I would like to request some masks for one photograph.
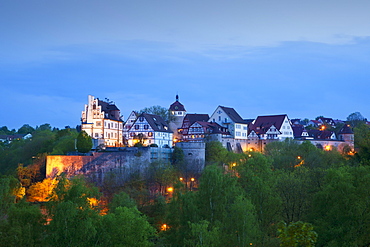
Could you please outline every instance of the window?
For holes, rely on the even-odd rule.
[[[134,126],[136,131],[137,130],[139,129],[139,125],[135,124],[137,125]]]
[[[219,121],[221,121],[221,116],[219,116]]]
[[[108,130],[110,127],[110,123],[108,123]]]
[[[153,132],[148,132],[148,136],[151,137],[153,136]]]
[[[140,117],[139,120],[141,122],[145,121],[144,120],[144,117]]]
[[[99,121],[97,121],[96,124],[96,126],[101,126],[101,122]]]
[[[146,130],[149,129],[149,125],[144,125],[144,129]]]
[[[99,136],[99,134],[97,133],[95,133],[95,137],[98,138]]]
[[[236,136],[241,136],[241,132],[236,132]]]
[[[248,127],[247,126],[243,126],[243,130],[248,130]]]
[[[235,127],[237,129],[241,129],[241,125],[240,124],[236,124]]]

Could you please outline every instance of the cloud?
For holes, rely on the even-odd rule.
[[[98,1],[28,1],[15,1],[2,2],[0,10],[0,28],[2,32],[2,38],[0,42],[0,54],[7,59],[22,59],[36,57],[47,58],[51,56],[61,59],[67,59],[69,54],[51,53],[55,47],[63,47],[72,45],[81,46],[96,46],[100,44],[107,44],[116,47],[114,43],[128,41],[132,42],[143,41],[140,45],[144,50],[148,43],[157,43],[179,51],[192,52],[206,52],[210,50],[226,50],[237,47],[240,51],[244,47],[267,46],[275,46],[287,41],[297,41],[316,42],[330,44],[349,44],[357,37],[370,36],[370,16],[367,11],[370,7],[370,2],[364,1],[327,0],[295,1],[286,0],[278,1],[261,0],[257,1],[246,0],[226,1],[209,0],[199,1],[106,1],[102,2]],[[217,57],[217,52],[210,54]]]

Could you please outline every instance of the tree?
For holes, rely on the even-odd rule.
[[[171,158],[171,162],[172,164],[178,171],[185,172],[184,161],[184,153],[182,149],[178,147],[175,146],[172,153]]]
[[[24,124],[21,128],[18,129],[18,134],[25,134],[32,133],[35,129],[28,124]]]
[[[77,150],[82,153],[85,153],[90,152],[93,145],[92,143],[92,139],[85,131],[81,131],[78,135],[77,138],[77,142],[76,147],[77,145]]]
[[[309,222],[313,223],[318,234],[318,246],[367,246],[370,242],[370,237],[368,233],[370,232],[370,193],[369,189],[370,185],[370,167],[366,166],[353,167],[345,166],[343,167],[329,169],[324,179],[324,184],[321,190],[316,193],[313,197],[314,200],[309,215]]]
[[[264,246],[275,245],[272,243],[276,242],[276,225],[281,219],[281,210],[282,204],[281,199],[275,188],[276,184],[276,174],[274,173],[271,159],[258,152],[253,152],[247,160],[234,168],[238,171],[238,181],[239,183],[246,193],[247,198],[249,198],[255,207],[256,211],[256,216],[261,233],[261,238],[259,242]]]
[[[174,120],[174,116],[171,113],[167,108],[157,105],[155,106],[147,107],[141,110],[137,111],[139,115],[143,113],[145,113],[157,115],[163,118],[167,123],[172,121]]]
[[[353,112],[355,113],[351,113],[347,118],[347,123],[353,128],[358,126],[358,125],[367,121],[366,118],[364,118],[360,112]]]
[[[215,141],[211,141],[206,143],[206,147],[205,151],[206,155],[205,159],[207,164],[221,164],[225,162],[228,151],[223,147],[221,142]]]
[[[270,143],[265,146],[264,152],[267,156],[272,158],[274,168],[279,169],[287,169],[291,170],[297,165],[301,162],[297,160],[297,157],[301,155],[299,151],[299,144],[295,141],[287,138],[283,141],[279,141],[273,142]]]
[[[214,246],[221,246],[221,243],[219,238],[221,234],[220,229],[217,227],[211,227],[209,226],[209,222],[207,220],[203,220],[198,223],[189,223],[191,231],[191,238],[186,240],[185,242],[185,246],[203,247]]]
[[[129,195],[123,191],[119,192],[121,193],[115,194],[114,195],[112,200],[109,204],[109,210],[114,213],[117,208],[119,207],[136,208],[136,202],[132,199],[131,199]]]
[[[7,213],[6,221],[0,220],[1,243],[0,244],[2,246],[43,246],[43,240],[44,226],[46,222],[44,217],[41,212],[40,208],[38,206],[32,205],[22,200],[21,202],[11,205]]]
[[[293,222],[287,225],[285,222],[280,222],[278,229],[280,244],[281,247],[314,247],[317,239],[317,233],[313,229],[312,224],[300,221],[296,222]]]
[[[98,208],[91,204],[92,198],[99,198],[99,194],[97,188],[89,185],[82,177],[76,177],[71,180],[69,180],[63,176],[58,178],[58,184],[54,189],[49,201],[46,204],[49,216],[52,220],[45,230],[48,232],[47,241],[51,246],[93,246],[96,240],[97,226],[96,226],[99,219],[99,208]]]
[[[102,217],[101,224],[97,231],[99,232],[97,241],[99,244],[99,246],[129,246],[136,247],[134,246],[143,247],[150,246],[154,245],[150,242],[150,238],[154,236],[156,230],[148,223],[147,218],[143,215],[134,207],[129,208],[125,207],[119,207],[115,209],[115,213],[110,213]]]

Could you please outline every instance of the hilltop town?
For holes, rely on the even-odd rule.
[[[217,106],[212,114],[196,114],[188,113],[176,94],[176,101],[169,106],[169,113],[170,117],[165,120],[163,116],[147,113],[138,113],[133,110],[124,122],[119,109],[114,103],[101,100],[90,95],[82,113],[81,123],[83,131],[87,132],[93,139],[95,147],[113,147],[134,146],[139,143],[144,146],[173,147],[179,142],[200,143],[210,140],[215,140],[220,142],[230,151],[241,153],[249,150],[262,151],[267,144],[274,141],[281,141],[289,138],[300,142],[309,141],[318,148],[328,150],[336,149],[341,152],[345,150],[354,150],[354,136],[351,127],[343,121],[325,117],[319,117],[313,120],[290,119],[287,114],[277,115],[258,116],[254,119],[243,119],[233,107]]]

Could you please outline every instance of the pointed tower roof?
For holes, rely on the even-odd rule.
[[[177,93],[176,97],[176,101],[172,104],[170,106],[169,110],[172,111],[186,111],[184,107],[184,105],[182,105],[179,101],[179,97]]]

